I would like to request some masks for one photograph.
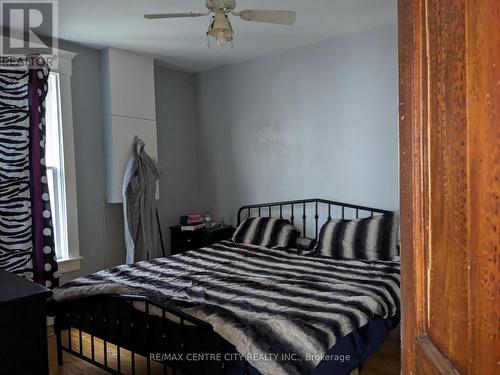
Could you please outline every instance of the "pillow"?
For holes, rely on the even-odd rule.
[[[298,237],[296,240],[295,247],[299,250],[310,250],[314,249],[315,245],[316,245],[316,241],[313,239],[305,237]]]
[[[299,233],[287,220],[265,217],[252,217],[254,218],[249,218],[240,224],[233,235],[233,242],[238,243],[256,245],[267,247],[278,247],[285,248],[292,247],[295,243]]]
[[[329,256],[338,259],[384,260],[389,261],[393,260],[399,255],[397,247],[397,241],[399,225],[399,214],[386,214],[383,215],[360,219],[352,220],[332,220],[325,223],[321,229],[318,242],[315,253],[321,255]]]

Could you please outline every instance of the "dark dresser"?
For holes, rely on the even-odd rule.
[[[203,229],[192,231],[182,231],[180,225],[170,226],[171,242],[171,255],[179,254],[185,251],[192,250],[202,247],[208,246],[214,243],[231,238],[235,230],[233,227],[229,226],[217,227],[211,230]]]
[[[45,312],[46,300],[53,294],[50,290],[40,285],[0,269],[0,373],[12,375],[48,375],[47,325]]]

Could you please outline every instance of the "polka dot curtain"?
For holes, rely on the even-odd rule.
[[[59,277],[55,252],[49,193],[45,164],[45,100],[48,89],[49,69],[41,58],[30,60],[34,63],[31,69],[16,69],[0,70],[0,157],[0,267],[9,271],[31,279],[49,288],[58,286]]]
[[[49,69],[45,63],[39,66],[33,67],[30,71],[29,87],[31,146],[31,153],[30,164],[31,174],[33,240],[33,258],[34,280],[50,288],[58,285],[59,277],[55,252],[48,184],[45,163],[45,110],[46,104],[45,100],[48,88]],[[44,62],[39,58],[36,62]]]

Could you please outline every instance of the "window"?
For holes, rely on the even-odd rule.
[[[55,247],[60,273],[64,273],[80,269],[79,239],[78,232],[76,182],[74,147],[71,87],[72,61],[76,54],[58,50],[58,66],[50,72],[48,83],[48,91],[46,99],[46,137],[45,158],[54,230]]]
[[[66,221],[67,214],[66,209],[66,199],[65,178],[61,115],[60,88],[59,74],[51,72],[49,76],[48,85],[49,88],[46,100],[46,156],[45,158],[53,221],[56,254],[58,260],[69,259],[68,246],[68,237]]]

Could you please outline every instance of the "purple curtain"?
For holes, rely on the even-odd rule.
[[[51,211],[45,164],[45,100],[48,90],[49,69],[41,58],[37,59],[39,65],[28,69],[12,69],[0,70],[0,244],[0,267],[14,273],[24,276],[50,288],[58,286],[59,277],[55,253]]]
[[[45,100],[48,90],[49,69],[44,63],[42,66],[32,67],[29,72],[30,133],[30,164],[33,235],[33,258],[34,280],[48,287],[58,287],[59,276],[57,262],[55,255],[55,246],[47,177],[45,163],[45,141],[46,127],[45,118],[46,104]]]

